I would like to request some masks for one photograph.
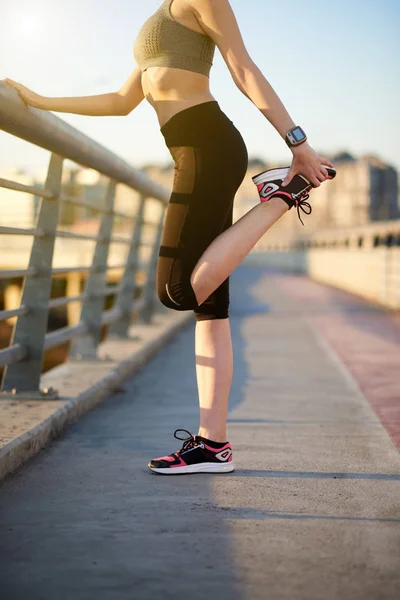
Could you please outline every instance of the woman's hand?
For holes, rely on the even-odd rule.
[[[319,187],[321,183],[327,179],[328,174],[323,165],[334,167],[333,163],[317,154],[306,141],[297,147],[291,148],[293,154],[293,158],[290,170],[284,181],[282,182],[282,186],[286,186],[296,174],[300,174],[310,181],[313,187]]]
[[[7,78],[1,81],[14,88],[18,93],[20,97],[26,105],[29,105],[38,108],[42,108],[43,104],[44,97],[37,94],[25,86],[11,79]]]

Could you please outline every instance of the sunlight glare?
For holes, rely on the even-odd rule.
[[[42,25],[37,17],[35,17],[29,14],[25,14],[23,15],[19,15],[15,20],[14,26],[16,30],[20,33],[27,35],[37,33],[42,29]]]

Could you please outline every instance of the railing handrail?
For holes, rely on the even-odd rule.
[[[392,233],[400,233],[400,219],[391,219],[393,220],[376,221],[360,225],[356,225],[336,227],[332,227],[324,229],[319,229],[310,233],[308,237],[316,236],[317,235],[322,236],[327,235],[332,236],[340,234],[347,235],[355,234],[362,235],[367,235],[379,233],[385,234]]]
[[[345,244],[350,249],[356,246],[363,249],[372,247],[377,248],[385,244],[389,238],[393,238],[394,246],[400,246],[400,219],[391,219],[393,220],[378,221],[356,226],[333,227],[308,231],[292,232],[288,232],[286,238],[280,230],[270,231],[258,241],[254,249],[255,251],[270,250],[283,250],[290,251],[303,248],[306,246],[310,247],[321,243],[334,244],[340,247]],[[359,240],[363,240],[360,245]]]
[[[169,191],[165,188],[97,142],[93,140],[49,111],[42,110],[31,107],[27,107],[14,89],[4,83],[0,82],[0,129],[11,134],[73,161],[85,167],[91,168],[119,182],[123,183],[145,195],[167,203],[169,198]]]

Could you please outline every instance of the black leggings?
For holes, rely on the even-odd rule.
[[[218,235],[232,225],[233,203],[236,192],[246,174],[248,163],[247,149],[240,133],[220,108],[217,101],[209,101],[185,109],[171,117],[161,129],[167,146],[175,162],[173,190],[167,208],[157,267],[157,293],[160,300],[165,306],[180,311],[193,309],[196,321],[228,318],[229,292],[229,277],[199,306],[190,281],[190,277],[197,262],[205,250]]]

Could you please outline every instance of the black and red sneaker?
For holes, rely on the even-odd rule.
[[[234,471],[234,465],[232,461],[232,448],[229,442],[220,443],[209,440],[198,435],[194,436],[188,431],[184,429],[177,429],[174,433],[175,438],[184,442],[181,449],[171,455],[165,456],[151,460],[148,464],[149,469],[156,473],[171,475],[179,474],[198,473],[225,473]],[[190,435],[186,438],[180,438],[176,434],[181,431]]]
[[[261,202],[265,202],[269,200],[273,197],[279,197],[289,205],[289,209],[296,206],[299,219],[304,226],[300,213],[300,209],[307,214],[311,214],[312,210],[311,205],[307,201],[309,197],[308,193],[314,186],[302,175],[296,174],[287,186],[282,187],[282,183],[289,172],[290,167],[283,167],[281,168],[270,169],[251,177],[257,188]],[[336,169],[324,165],[328,173],[328,179],[333,179],[336,175]]]

